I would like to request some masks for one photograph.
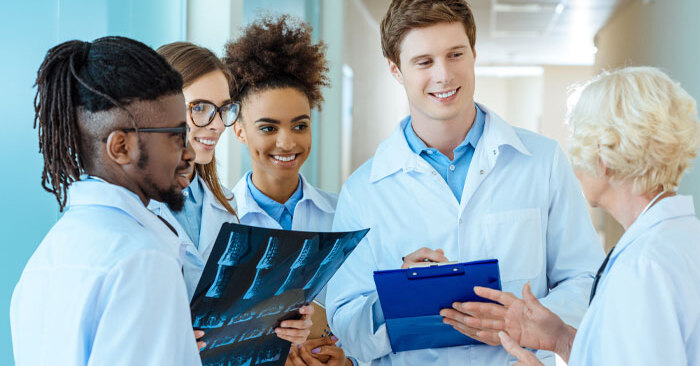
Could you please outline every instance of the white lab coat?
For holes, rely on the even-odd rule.
[[[330,231],[333,222],[333,218],[337,201],[337,195],[326,192],[309,184],[303,175],[300,174],[302,185],[302,197],[296,205],[292,221],[292,230],[303,231]],[[264,211],[257,203],[254,199],[248,188],[246,178],[247,174],[245,174],[234,187],[233,192],[237,200],[237,212],[241,220],[242,224],[253,226],[277,229],[282,229],[281,225]]]
[[[585,365],[700,365],[700,221],[695,215],[692,196],[675,196],[662,199],[638,218],[623,235],[616,246],[602,276],[594,299],[575,337],[569,362],[570,366]]]
[[[161,216],[173,226],[186,244],[183,269],[189,297],[191,300],[222,225],[227,222],[238,223],[236,217],[230,213],[226,209],[216,198],[204,180],[197,175],[203,191],[202,219],[200,227],[199,248],[195,247],[193,242],[167,205],[156,201],[151,201],[148,208],[155,213]],[[222,187],[224,195],[231,198],[229,203],[235,210],[236,204],[234,196],[228,189]]]
[[[15,289],[11,302],[10,313],[15,363],[20,365],[201,365],[191,325],[189,305],[180,265],[181,242],[156,216],[149,212],[137,196],[122,187],[99,181],[80,181],[72,184],[69,190],[69,209],[49,232],[30,259]]]
[[[604,255],[591,221],[580,187],[563,153],[556,142],[531,132],[512,127],[491,111],[480,105],[486,114],[484,132],[476,147],[468,172],[460,204],[440,175],[420,156],[412,152],[404,137],[405,120],[378,148],[375,155],[352,175],[341,190],[333,230],[341,231],[370,228],[369,233],[328,284],[327,311],[332,331],[339,337],[350,355],[377,365],[503,365],[516,361],[501,348],[483,345],[419,350],[392,354],[373,279],[373,271],[400,268],[403,257],[424,246],[443,249],[449,260],[467,261],[498,258],[503,290],[520,296],[523,285],[529,281],[536,296],[569,324],[577,327],[586,309],[593,277]],[[545,364],[554,365],[553,354],[546,352],[537,352]]]

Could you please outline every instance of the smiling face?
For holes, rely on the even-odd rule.
[[[153,199],[166,203],[176,211],[182,208],[183,198],[181,193],[182,189],[190,181],[183,176],[183,172],[191,169],[193,157],[193,149],[189,146],[185,149],[182,135],[178,133],[156,133],[142,132],[138,136],[134,133],[128,134],[132,144],[138,146],[138,159],[132,164],[125,165],[124,169],[132,182],[133,191],[147,199]],[[135,114],[137,119],[142,127],[161,127],[165,128],[185,126],[185,113],[182,107],[184,101],[181,94],[171,95],[152,101],[142,101],[134,103]]]
[[[417,123],[428,123],[438,121],[450,121],[466,118],[470,109],[473,110],[475,52],[473,52],[463,24],[457,22],[453,23],[440,23],[422,28],[415,28],[406,33],[400,47],[400,66],[388,60],[391,73],[404,87],[407,94],[412,120]]]
[[[217,70],[206,74],[200,77],[183,89],[186,105],[198,101],[208,102],[220,107],[230,100],[228,81],[221,71]],[[190,127],[189,142],[192,146],[195,152],[195,163],[200,164],[208,164],[213,159],[215,147],[221,135],[226,129],[219,113],[216,114],[214,119],[211,123],[204,127],[199,127],[194,125],[189,111],[188,110],[187,122]]]
[[[253,93],[246,97],[243,102],[241,120],[234,125],[235,132],[238,139],[247,145],[251,157],[253,172],[256,182],[262,180],[270,182],[287,181],[297,183],[300,168],[309,155],[312,141],[309,99],[305,94],[295,88],[287,87],[285,88],[268,89]]]

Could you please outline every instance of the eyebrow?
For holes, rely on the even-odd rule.
[[[275,119],[264,117],[255,121],[255,123],[263,122],[276,124],[280,124],[280,121]],[[308,119],[310,120],[310,117],[308,115],[304,114],[296,117],[291,120],[291,122],[297,122],[301,120]]]
[[[230,98],[223,101],[219,104],[215,103],[212,101],[205,99],[197,99],[190,101],[186,102],[188,105],[194,103],[199,103],[204,102],[213,104],[217,106],[226,105],[224,104],[231,103],[232,101],[232,99]]]
[[[432,56],[429,54],[421,54],[423,55],[418,55],[413,57],[408,61],[412,63],[421,58]],[[464,45],[459,45],[450,48],[446,51],[449,52],[454,51],[460,49],[465,49],[468,47]]]

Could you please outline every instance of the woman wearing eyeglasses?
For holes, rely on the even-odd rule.
[[[527,284],[523,289],[523,300],[499,291],[477,288],[476,293],[507,306],[504,325],[489,321],[489,304],[461,310],[486,319],[482,322],[468,321],[467,326],[500,328],[506,332],[499,333],[504,347],[521,361],[517,365],[540,365],[533,354],[519,346],[554,351],[571,365],[700,365],[700,222],[696,216],[692,197],[675,194],[679,180],[697,154],[700,146],[700,124],[695,100],[674,81],[657,69],[649,67],[631,67],[600,75],[584,87],[569,116],[572,133],[569,151],[574,168],[589,202],[606,210],[625,228],[625,232],[601,265],[592,288],[590,306],[577,330],[566,324],[534,297]]]
[[[241,115],[234,128],[237,138],[248,147],[253,168],[236,185],[233,190],[237,200],[237,211],[242,224],[288,230],[313,231],[331,231],[337,196],[323,191],[310,184],[299,171],[311,152],[312,139],[311,124],[311,109],[322,106],[321,88],[329,85],[327,75],[328,68],[324,53],[326,47],[321,43],[312,43],[310,26],[284,16],[279,18],[263,18],[248,26],[241,37],[226,46],[226,54],[223,60],[230,69],[236,81],[232,97],[241,102]],[[347,361],[342,350],[334,345],[336,339],[332,337],[311,339],[300,348],[292,348],[287,365],[344,365]]]
[[[176,42],[160,47],[157,51],[183,76],[184,86],[183,90],[189,131],[187,139],[195,153],[194,164],[186,169],[179,172],[190,184],[182,189],[185,197],[184,208],[179,212],[173,212],[165,203],[153,202],[148,206],[153,212],[161,216],[172,225],[186,244],[186,251],[183,263],[183,272],[190,300],[195,290],[222,224],[226,222],[239,222],[235,209],[234,195],[220,184],[217,173],[215,157],[215,147],[225,129],[235,123],[240,109],[238,104],[232,100],[229,92],[230,74],[227,67],[208,49],[186,42]],[[311,323],[309,319],[313,311],[313,307],[307,306],[299,310],[305,316],[300,320],[285,320],[276,331],[279,337],[294,343],[300,343],[306,340]],[[200,338],[204,332],[196,331],[196,335]]]

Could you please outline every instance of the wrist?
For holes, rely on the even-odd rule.
[[[568,363],[573,343],[576,333],[576,329],[572,327],[567,324],[563,323],[561,329],[557,334],[555,348],[553,352],[560,356],[564,361]]]

